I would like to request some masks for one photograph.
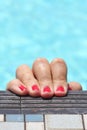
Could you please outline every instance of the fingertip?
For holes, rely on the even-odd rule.
[[[34,84],[28,87],[27,88],[29,92],[29,95],[33,97],[39,97],[40,95],[40,88],[38,84]]]
[[[7,85],[6,91],[7,90],[8,90],[18,95],[27,95],[28,93],[27,87],[17,79],[10,81]]]
[[[76,82],[69,82],[68,86],[68,90],[82,90],[82,85],[80,83]]]
[[[41,97],[44,98],[52,98],[54,94],[54,93],[52,89],[53,88],[51,88],[47,86],[41,89]]]
[[[58,86],[55,90],[55,96],[60,97],[66,96],[67,94],[67,90],[68,88],[62,85]]]

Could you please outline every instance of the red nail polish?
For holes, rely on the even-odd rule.
[[[68,83],[68,90],[72,90],[72,89]]]
[[[37,85],[33,85],[32,88],[32,90],[37,91],[39,91],[39,89]]]
[[[68,85],[68,90],[72,90],[73,89],[69,86]]]
[[[22,85],[19,86],[19,88],[23,91],[27,89]]]
[[[51,90],[47,85],[43,90],[43,92],[51,92]]]
[[[63,86],[57,86],[59,87],[55,90],[58,91],[64,92],[64,90]]]

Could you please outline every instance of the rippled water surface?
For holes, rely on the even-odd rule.
[[[24,63],[29,64],[27,65],[32,66],[33,61],[38,57],[44,57],[48,59],[50,62],[54,57],[59,57],[63,58],[66,62],[68,67],[68,81],[76,81],[80,82],[83,86],[83,89],[86,90],[87,88],[87,34],[87,0],[81,1],[83,0],[1,0],[0,3],[0,88],[1,90],[5,90],[7,82],[12,79],[15,78],[15,71],[18,66]]]

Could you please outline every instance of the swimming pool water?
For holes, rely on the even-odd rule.
[[[33,61],[37,58],[40,57],[44,57],[48,59],[50,62],[54,57],[59,57],[63,58],[66,62],[68,67],[68,81],[76,81],[80,82],[83,86],[83,89],[86,90],[87,88],[87,34],[87,1],[77,0],[31,0],[2,0],[4,1],[0,1],[0,90],[5,90],[7,82],[15,78],[15,71],[18,66],[24,63],[30,65],[28,66],[32,66]]]

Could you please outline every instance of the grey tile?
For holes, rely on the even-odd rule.
[[[4,114],[0,114],[0,121],[4,121]]]
[[[0,130],[24,130],[24,123],[22,122],[0,122]]]
[[[6,117],[6,121],[9,122],[23,122],[24,120],[24,115],[22,114],[7,114]]]
[[[36,130],[34,129],[40,130],[44,130],[44,123],[42,122],[27,122],[26,125],[26,130]]]
[[[82,118],[81,115],[45,115],[45,120],[46,130],[83,130]]]
[[[25,121],[30,122],[28,121],[33,122],[42,122],[43,120],[43,115],[39,114],[27,114],[29,115],[25,115]]]

